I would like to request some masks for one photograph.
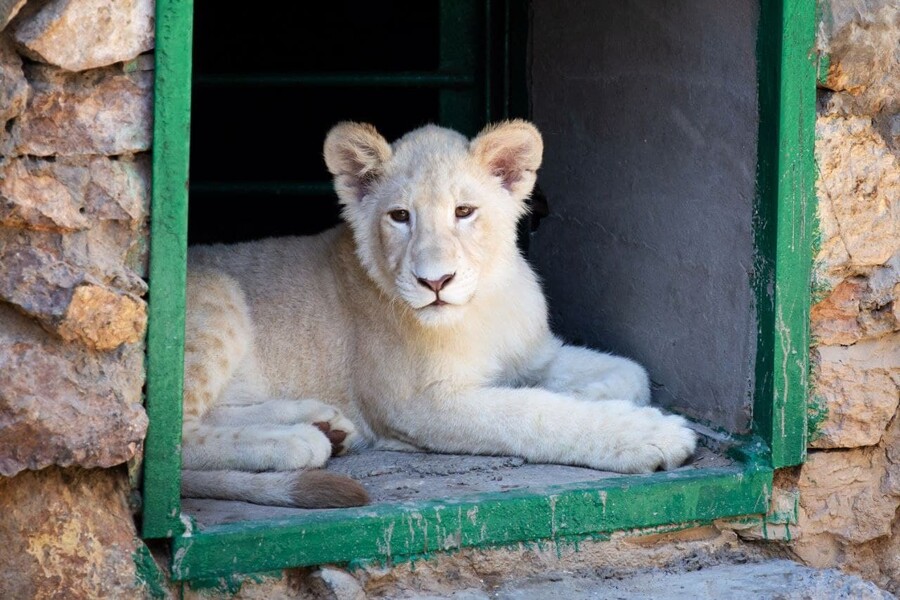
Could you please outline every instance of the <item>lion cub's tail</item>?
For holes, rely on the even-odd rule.
[[[236,500],[259,504],[303,508],[339,508],[365,505],[369,500],[368,494],[361,484],[346,476],[321,470],[252,473],[239,471],[216,471],[182,470],[182,495],[188,497]]]

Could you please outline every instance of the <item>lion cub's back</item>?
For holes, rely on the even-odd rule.
[[[346,382],[347,344],[351,337],[334,268],[335,256],[344,228],[339,227],[315,236],[275,238],[238,244],[191,247],[189,252],[188,269],[215,269],[223,271],[239,283],[246,297],[252,321],[255,355],[272,394],[298,398],[309,397],[343,405],[347,398]]]

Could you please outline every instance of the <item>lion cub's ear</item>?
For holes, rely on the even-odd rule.
[[[516,198],[525,198],[532,190],[536,180],[536,172],[541,163],[543,147],[541,135],[535,126],[523,120],[512,120],[489,126],[470,142],[470,152],[473,158],[501,180],[503,186]]]
[[[374,126],[365,123],[341,122],[333,127],[326,136],[324,147],[324,157],[328,169],[335,178],[335,189],[343,204],[360,201],[369,190],[373,182],[381,176],[385,162],[391,157],[392,153],[389,143],[377,132]]]

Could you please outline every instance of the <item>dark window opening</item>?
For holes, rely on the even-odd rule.
[[[527,253],[546,284],[554,329],[569,341],[635,358],[647,367],[654,382],[654,402],[732,434],[749,432],[756,353],[756,316],[752,285],[758,113],[755,46],[759,5],[725,6],[710,0],[689,3],[651,2],[458,1],[303,4],[251,15],[234,4],[196,0],[195,19],[189,242],[195,244],[319,233],[339,222],[339,211],[320,152],[325,134],[339,120],[368,121],[390,140],[426,123],[437,122],[473,135],[488,121],[519,116],[532,118],[545,136],[545,158],[538,179],[551,214],[530,237]],[[474,458],[455,472],[444,457],[381,457],[396,463],[417,463],[366,483],[383,491],[372,495],[383,501],[427,499],[605,478],[612,475],[569,467],[538,468],[496,458]],[[235,507],[233,503],[188,500],[183,508],[204,524],[287,515],[292,509]],[[334,461],[330,467],[356,476],[369,471],[365,456]],[[730,460],[706,448],[688,469],[728,465]]]

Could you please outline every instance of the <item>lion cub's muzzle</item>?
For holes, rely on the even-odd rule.
[[[451,273],[443,275],[436,279],[429,279],[422,277],[416,277],[417,282],[435,293],[435,301],[427,306],[442,306],[448,303],[440,297],[440,293],[451,281],[455,277],[455,273]]]

